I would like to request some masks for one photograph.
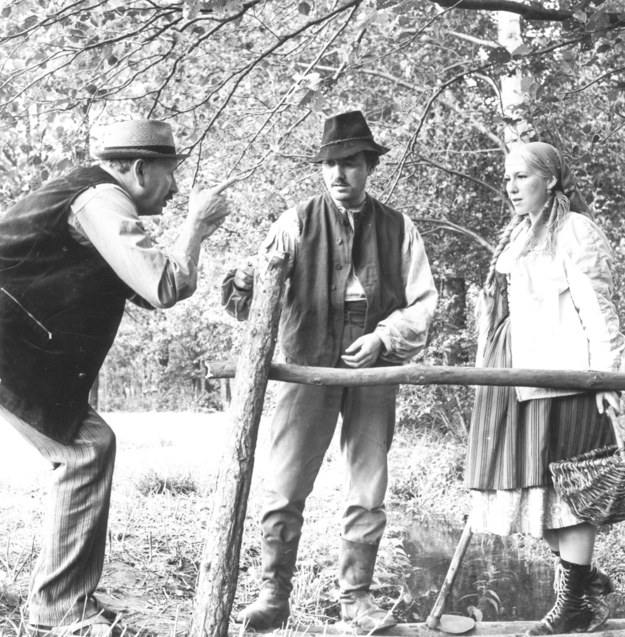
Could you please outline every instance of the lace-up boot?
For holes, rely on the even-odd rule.
[[[591,566],[586,577],[585,586],[586,600],[591,612],[591,618],[587,632],[592,632],[605,623],[609,617],[609,606],[603,598],[614,591],[615,587],[611,579],[607,573],[597,566]],[[555,573],[554,586],[554,591],[557,593],[560,586],[560,582],[562,578],[562,563],[558,562]]]
[[[592,621],[598,619],[593,616],[593,611],[589,603],[586,588],[591,567],[587,565],[578,565],[560,559],[559,569],[556,574],[556,581],[554,585],[556,592],[556,601],[553,607],[541,621],[526,632],[526,636],[546,635],[566,633],[588,632]]]

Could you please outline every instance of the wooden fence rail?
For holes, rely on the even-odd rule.
[[[543,387],[563,389],[610,390],[625,390],[625,373],[590,371],[546,370],[540,369],[512,369],[410,365],[361,369],[344,369],[317,367],[308,367],[289,364],[272,363],[269,370],[269,379],[303,384],[324,385],[356,386],[385,384],[442,385],[486,385]],[[206,363],[208,369],[207,378],[231,378],[235,376],[236,363],[231,361],[219,362],[214,361]]]
[[[625,390],[625,374],[594,371],[563,371],[559,370],[462,368],[414,365],[360,369],[345,369],[310,367],[271,363],[279,322],[286,266],[286,255],[276,254],[256,277],[254,296],[238,362],[207,362],[207,378],[235,378],[234,398],[230,412],[231,422],[214,494],[198,576],[197,587],[189,637],[227,637],[229,617],[232,608],[236,587],[241,544],[254,461],[254,456],[267,379],[307,384],[348,386],[390,384],[489,385],[529,386],[584,390]]]

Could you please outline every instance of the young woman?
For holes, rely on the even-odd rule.
[[[548,143],[513,144],[505,163],[506,189],[516,214],[505,229],[491,264],[485,287],[487,301],[478,321],[482,364],[487,367],[500,367],[619,371],[624,344],[615,308],[612,302],[611,249],[576,188],[561,154]],[[521,387],[478,387],[471,426],[467,462],[467,485],[472,491],[471,525],[474,531],[505,535],[521,532],[544,538],[559,560],[556,570],[556,603],[542,620],[526,634],[531,635],[592,631],[606,621],[609,609],[602,597],[614,589],[606,573],[591,565],[596,529],[578,518],[557,495],[550,480],[549,464],[615,442],[606,406],[620,407],[617,392],[590,392]]]

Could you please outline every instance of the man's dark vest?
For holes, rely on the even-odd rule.
[[[116,183],[112,176],[98,166],[78,169],[30,194],[0,215],[0,404],[52,438],[64,442],[70,441],[88,407],[89,392],[116,334],[130,290],[119,278],[94,248],[81,245],[70,236],[68,220],[71,204],[79,194],[99,183]]]
[[[344,307],[345,293],[353,257],[353,234],[348,220],[327,193],[310,199],[297,209],[300,228],[300,241],[286,296],[281,324],[281,345],[287,362],[304,365],[335,367],[339,360],[344,321]],[[404,223],[402,215],[367,195],[359,237],[357,257],[354,264],[356,274],[365,291],[367,306],[365,333],[373,332],[377,324],[395,310],[405,306],[406,302],[401,272]]]

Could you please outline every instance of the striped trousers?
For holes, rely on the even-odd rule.
[[[31,577],[29,597],[29,623],[58,626],[91,616],[99,612],[92,597],[101,576],[104,560],[109,508],[116,447],[115,434],[107,424],[91,407],[71,443],[65,444],[52,440],[0,405],[0,416],[16,429],[52,466],[41,540],[41,549]]]

